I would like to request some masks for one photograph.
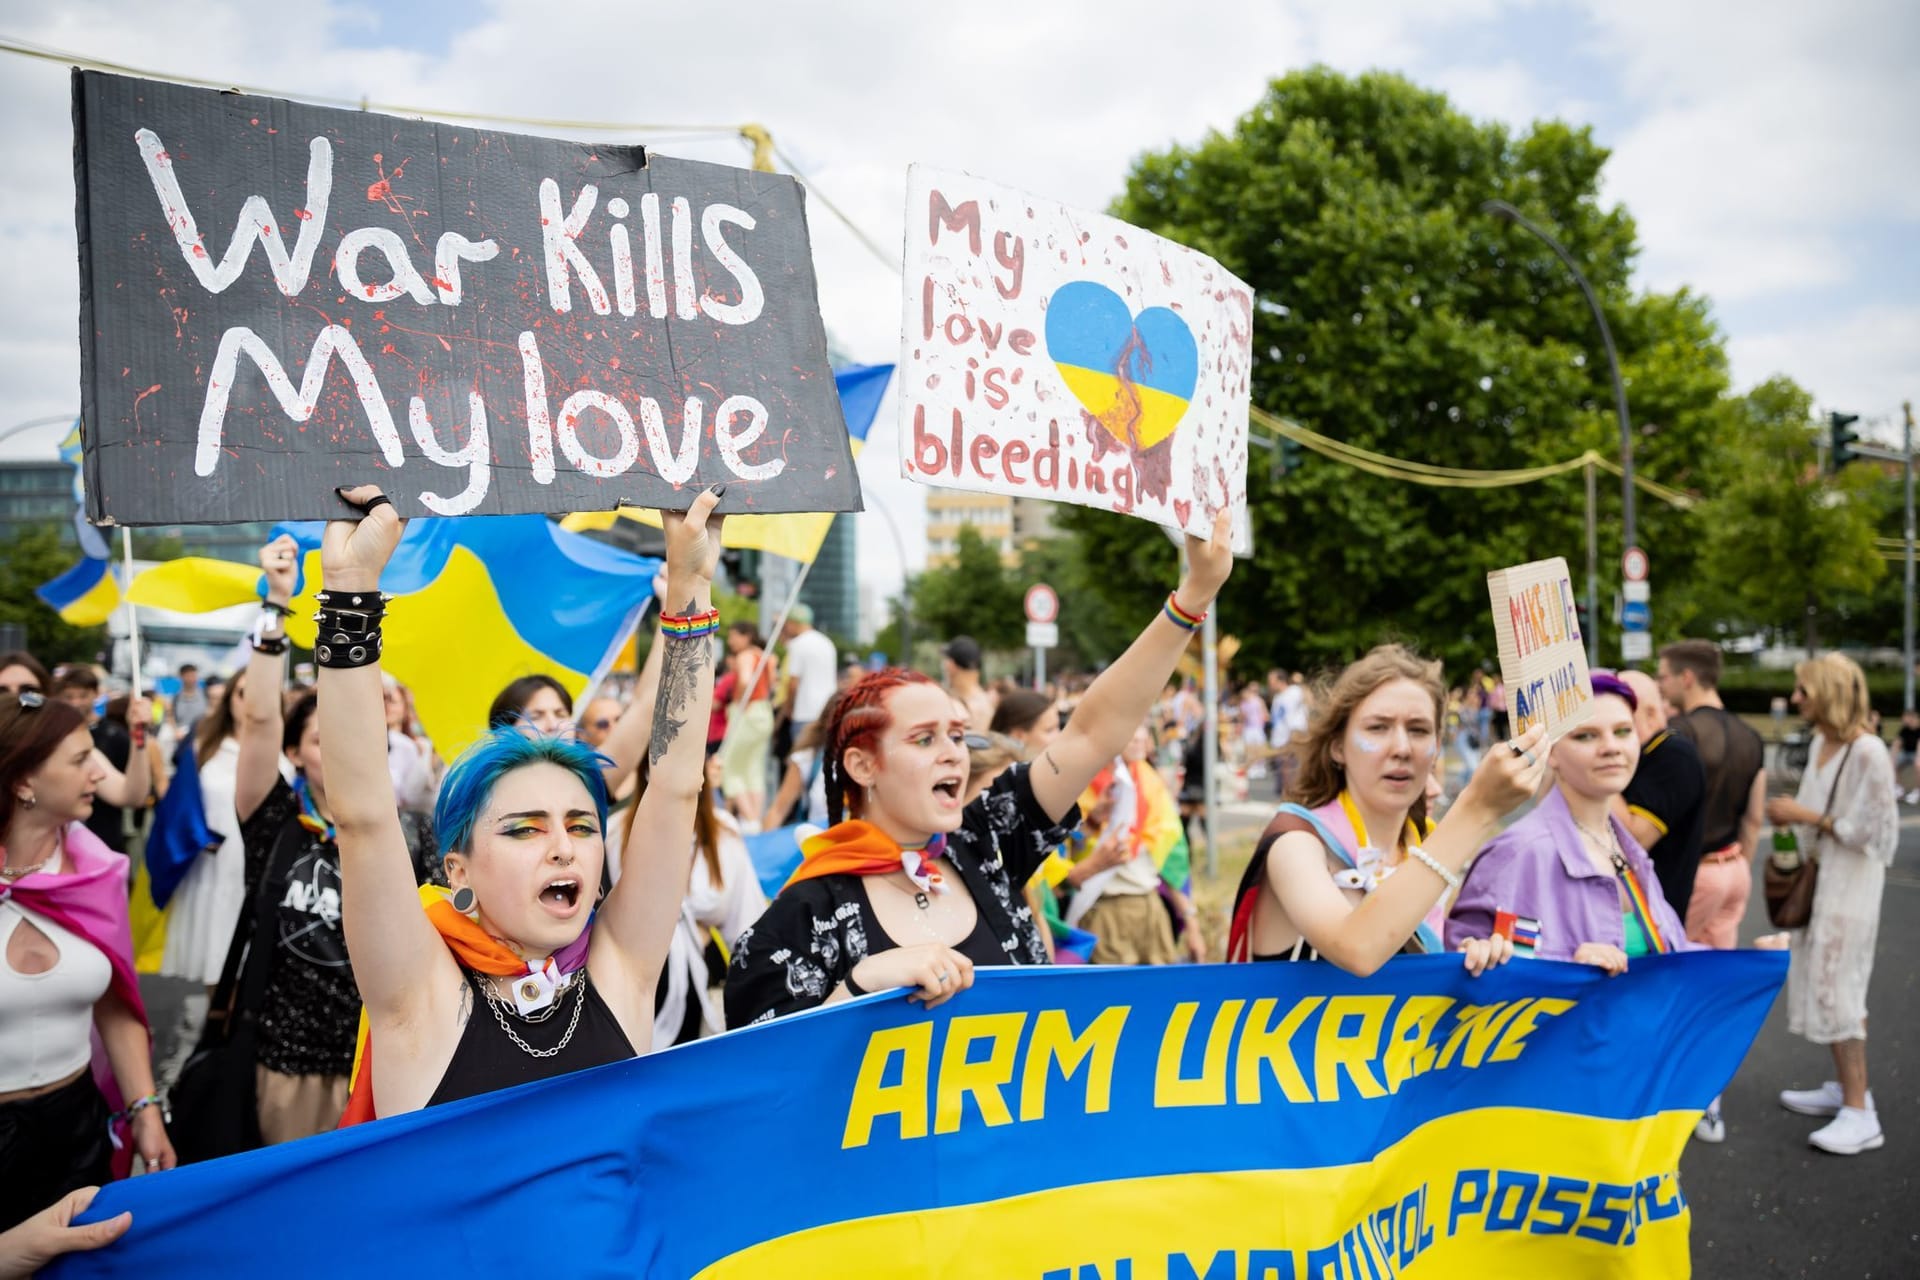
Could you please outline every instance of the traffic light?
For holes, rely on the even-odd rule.
[[[1837,473],[1860,456],[1855,447],[1859,439],[1859,433],[1853,426],[1859,421],[1859,415],[1831,412],[1829,417],[1830,427],[1830,445],[1828,467],[1830,473]]]

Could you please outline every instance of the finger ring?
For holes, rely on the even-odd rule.
[[[1539,762],[1537,757],[1529,750],[1520,749],[1520,753],[1525,759],[1529,767],[1536,766]]]
[[[936,978],[942,985],[949,981],[949,976],[948,972],[944,970],[936,971]]]

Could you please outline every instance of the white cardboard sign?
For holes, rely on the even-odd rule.
[[[1550,743],[1591,715],[1593,694],[1584,641],[1579,626],[1574,589],[1566,560],[1557,557],[1491,572],[1488,581],[1502,677],[1505,684],[1513,736],[1519,736],[1536,724],[1546,724]]]
[[[1079,211],[978,178],[915,166],[909,171],[900,398],[903,476],[942,487],[1061,501],[1126,513],[1204,538],[1221,506],[1233,509],[1235,552],[1251,551],[1246,492],[1253,294],[1247,286],[1206,256],[1103,215]]]

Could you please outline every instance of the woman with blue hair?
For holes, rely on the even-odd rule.
[[[402,523],[376,486],[361,486],[342,495],[364,518],[330,523],[324,535],[317,648],[321,733],[330,744],[330,781],[342,868],[343,921],[370,1034],[359,1056],[345,1123],[395,1114],[644,1054],[652,1046],[655,988],[688,885],[705,734],[711,696],[712,668],[707,639],[719,625],[709,592],[720,548],[717,489],[699,494],[686,514],[664,513],[669,611],[661,621],[661,671],[650,741],[651,785],[636,805],[622,879],[598,902],[607,809],[603,756],[572,740],[497,728],[454,762],[443,784],[434,818],[449,888],[414,888],[385,761],[379,664],[384,606],[378,579],[401,536]]]

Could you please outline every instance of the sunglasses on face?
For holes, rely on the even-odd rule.
[[[963,739],[964,745],[970,751],[981,751],[989,749],[994,745],[991,739],[986,736],[975,733],[967,733]]]
[[[591,722],[589,727],[602,731],[608,730],[612,726],[613,722],[610,718],[600,718]]]
[[[38,709],[45,705],[46,699],[43,693],[33,686],[25,686],[16,690],[0,688],[0,692],[10,692],[14,693],[21,708],[29,710]]]

